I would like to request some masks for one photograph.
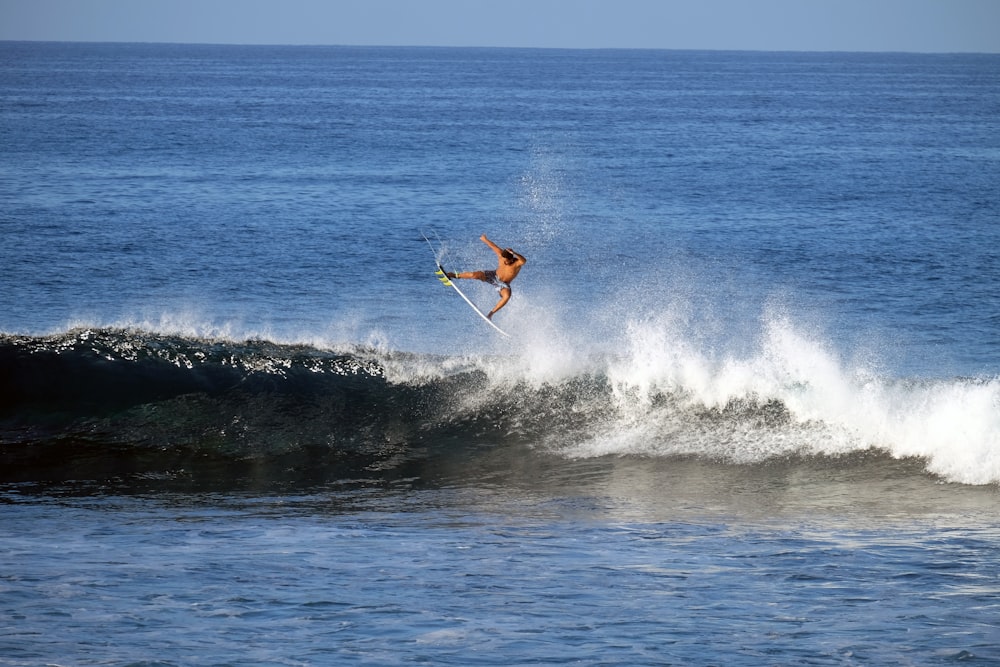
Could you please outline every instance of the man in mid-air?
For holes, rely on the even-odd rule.
[[[480,238],[497,255],[498,265],[496,270],[484,270],[455,273],[449,272],[445,274],[451,279],[473,279],[482,281],[492,285],[497,289],[500,295],[500,300],[487,316],[488,320],[508,303],[512,294],[510,284],[519,273],[526,260],[523,256],[516,252],[511,248],[502,249],[489,240],[484,233]]]

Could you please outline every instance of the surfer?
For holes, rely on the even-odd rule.
[[[526,263],[526,259],[511,248],[502,249],[490,240],[483,234],[480,238],[498,257],[498,265],[496,270],[485,270],[455,273],[449,272],[445,274],[451,279],[473,279],[485,282],[495,287],[500,295],[500,299],[496,305],[486,317],[490,320],[493,315],[507,304],[512,294],[510,284],[517,276],[522,266]]]

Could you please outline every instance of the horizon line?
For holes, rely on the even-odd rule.
[[[684,52],[753,53],[867,54],[892,55],[1000,55],[1000,51],[951,50],[929,51],[889,49],[877,50],[761,48],[716,48],[625,46],[526,46],[496,45],[413,44],[290,43],[282,42],[212,42],[141,40],[53,39],[12,39],[0,38],[0,43],[83,44],[190,46],[235,47],[327,48],[384,48],[407,49],[484,49],[517,50],[584,51],[661,51]]]

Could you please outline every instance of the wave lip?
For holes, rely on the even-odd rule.
[[[0,393],[7,414],[29,405],[42,410],[62,409],[101,412],[113,411],[127,405],[151,402],[185,394],[217,395],[238,388],[253,390],[263,384],[280,391],[308,391],[311,376],[342,377],[364,375],[377,378],[382,373],[378,365],[357,355],[326,352],[304,346],[284,346],[262,341],[235,342],[219,340],[203,340],[116,329],[79,329],[62,334],[43,337],[0,336],[0,367],[3,371]]]

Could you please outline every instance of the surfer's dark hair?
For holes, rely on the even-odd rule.
[[[507,260],[514,260],[516,259],[511,249],[504,249],[501,253],[502,257]]]

